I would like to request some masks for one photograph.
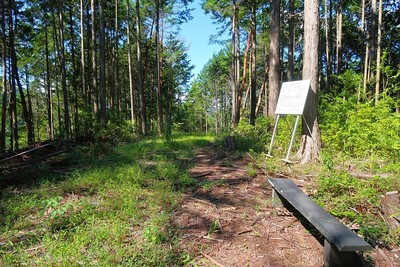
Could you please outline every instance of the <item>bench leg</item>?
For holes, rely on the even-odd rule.
[[[331,246],[329,242],[325,240],[324,243],[324,267],[353,267],[362,266],[362,263],[359,257],[356,252],[350,251],[338,251],[335,246]]]
[[[277,192],[273,189],[272,190],[272,207],[277,207],[275,208],[282,207],[283,207],[283,204]]]

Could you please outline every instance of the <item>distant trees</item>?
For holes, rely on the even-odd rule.
[[[321,93],[326,97],[358,98],[359,102],[379,102],[383,95],[393,97],[399,107],[400,90],[396,89],[400,83],[398,67],[395,62],[400,61],[400,37],[398,32],[399,18],[395,16],[400,10],[400,4],[394,1],[339,1],[325,0],[320,3],[315,1],[283,0],[262,1],[250,0],[235,1],[231,0],[221,1],[203,0],[203,9],[212,16],[221,31],[229,31],[232,37],[223,51],[230,66],[227,76],[217,77],[218,81],[210,80],[211,75],[208,64],[204,70],[210,77],[203,73],[198,78],[192,88],[211,88],[212,83],[218,83],[231,88],[227,101],[232,104],[225,111],[231,116],[231,126],[223,130],[227,131],[244,119],[254,125],[254,114],[273,117],[281,83],[288,80],[311,79],[314,95],[309,112],[304,116],[308,121],[309,130],[303,123],[303,139],[299,155],[304,162],[318,158],[320,143],[317,115],[317,108]],[[256,106],[254,111],[254,97],[247,106],[249,90],[242,88],[251,88],[252,96],[257,96]],[[251,40],[252,56],[248,59],[249,40]],[[219,61],[220,55],[216,55],[209,63]],[[212,118],[214,115],[211,111],[208,115]]]
[[[230,37],[223,50],[210,60],[189,90],[188,85],[192,69],[184,44],[176,35],[177,26],[190,18],[189,0],[150,1],[146,0],[98,0],[62,1],[39,0],[33,1],[5,0],[1,2],[0,24],[1,52],[0,151],[15,149],[45,138],[79,138],[83,136],[109,138],[107,130],[122,131],[127,128],[130,133],[169,135],[173,127],[185,130],[206,130],[218,133],[234,129],[242,120],[256,126],[258,117],[273,116],[281,82],[311,77],[315,108],[321,97],[351,99],[355,97],[358,103],[379,103],[383,97],[391,97],[399,111],[399,86],[400,38],[398,29],[400,5],[397,1],[366,0],[352,1],[325,0],[320,3],[313,2],[313,21],[308,24],[309,1],[293,0],[202,0],[202,6],[218,25],[219,33],[229,31]],[[306,153],[309,144],[307,134],[303,128],[302,156],[305,162],[318,156]],[[313,45],[319,40],[319,47],[308,48],[309,25],[319,28],[319,35],[313,35]],[[318,127],[317,109],[306,115],[310,128]],[[313,128],[307,132],[316,133]],[[310,58],[309,51],[314,51]]]
[[[192,67],[186,55],[186,49],[181,40],[169,33],[175,32],[178,25],[190,19],[190,11],[188,5],[192,0],[147,1],[131,0],[122,1],[82,0],[75,2],[41,0],[35,1],[6,0],[1,3],[0,29],[1,37],[1,116],[0,151],[17,148],[43,139],[60,137],[69,138],[79,138],[83,136],[92,136],[100,138],[108,138],[108,128],[117,131],[129,126],[120,125],[121,121],[131,121],[131,128],[135,134],[145,134],[156,131],[160,134],[164,133],[167,127],[172,128],[171,113],[176,105],[180,104],[181,97],[178,93],[188,82]],[[132,51],[136,51],[137,56],[135,61]],[[174,53],[173,57],[167,53]]]

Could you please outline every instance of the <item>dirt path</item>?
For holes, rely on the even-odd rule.
[[[174,216],[173,223],[181,234],[181,247],[192,255],[199,255],[187,265],[200,266],[275,266],[323,266],[323,247],[318,239],[308,232],[298,219],[284,208],[280,209],[271,207],[271,188],[266,179],[266,175],[260,174],[249,175],[255,171],[249,171],[249,164],[251,160],[220,151],[216,152],[211,147],[204,150],[196,156],[196,165],[191,171],[192,177],[198,179],[202,186],[199,190],[184,197],[181,208]],[[380,254],[379,251],[374,251],[369,266],[396,266],[393,261]],[[301,186],[303,181],[295,181]]]

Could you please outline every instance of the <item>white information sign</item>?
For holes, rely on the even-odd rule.
[[[303,80],[299,81],[285,82],[282,85],[278,100],[276,109],[275,114],[280,115],[303,115],[303,113],[309,91],[310,84],[310,80]]]

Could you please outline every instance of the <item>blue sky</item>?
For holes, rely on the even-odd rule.
[[[210,36],[216,34],[218,25],[212,24],[211,15],[206,15],[202,9],[201,4],[202,0],[196,0],[189,6],[196,9],[192,13],[193,19],[187,23],[182,25],[180,34],[183,40],[185,40],[186,45],[189,47],[188,54],[191,62],[195,67],[193,71],[194,77],[196,77],[202,69],[209,59],[211,59],[213,54],[219,52],[222,48],[222,46],[218,44],[209,44]]]

